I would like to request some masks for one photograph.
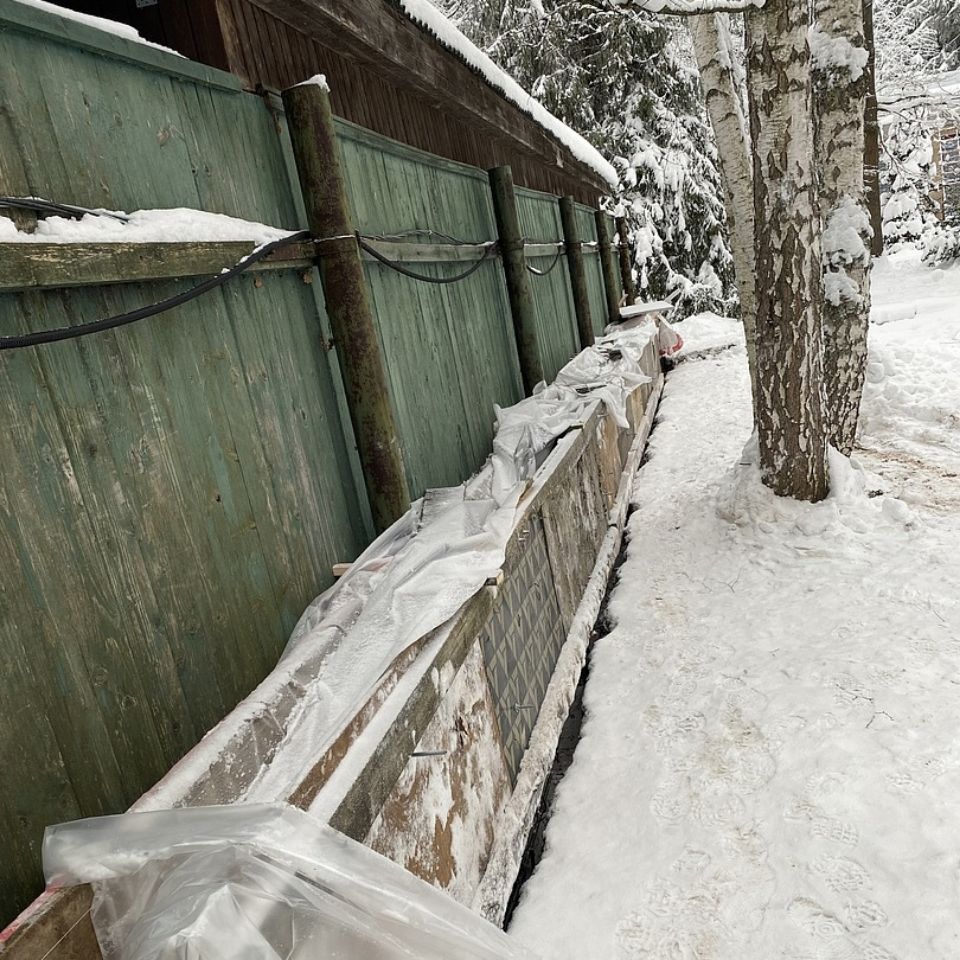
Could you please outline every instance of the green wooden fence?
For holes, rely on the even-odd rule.
[[[602,269],[599,254],[595,248],[586,248],[584,252],[584,262],[591,316],[595,335],[600,336],[607,323],[607,305],[603,282]],[[583,242],[596,243],[597,231],[594,210],[581,204],[575,204],[575,213],[579,235]]]
[[[493,257],[463,282],[446,285],[426,284],[409,279],[376,262],[367,265],[367,274],[402,442],[411,496],[418,497],[429,487],[456,484],[477,470],[490,452],[493,433],[493,404],[510,405],[523,397],[516,348],[500,263]],[[427,230],[475,243],[497,239],[487,175],[481,170],[428,155],[341,121],[338,128],[357,228],[364,234],[389,236],[404,231]],[[464,271],[464,262],[407,264],[420,274],[450,277]]]
[[[270,670],[304,605],[331,582],[332,563],[354,558],[370,538],[370,520],[339,372],[316,270],[289,269],[242,277],[216,292],[151,320],[90,338],[0,354],[0,398],[8,425],[0,438],[0,678],[0,927],[39,890],[38,843],[46,823],[121,810],[153,783]],[[274,101],[244,93],[234,77],[11,1],[0,10],[0,194],[39,196],[72,203],[126,210],[186,206],[295,229],[304,225],[303,208],[284,118]],[[443,287],[418,283],[373,262],[365,267],[412,494],[467,478],[488,456],[495,405],[519,401],[522,389],[502,265],[493,257],[464,282]],[[343,122],[338,128],[354,216],[361,232],[382,235],[427,228],[472,242],[496,239],[487,173],[421,153]],[[76,324],[162,298],[189,285],[185,280],[154,281],[0,294],[0,335]],[[532,276],[542,363],[551,377],[579,348],[566,262],[562,259],[548,276]],[[522,229],[534,241],[559,240],[562,235],[556,197],[518,189]],[[586,258],[596,329],[606,321],[597,255]],[[462,263],[415,264],[420,272],[449,276]],[[585,239],[594,239],[590,210],[581,208]]]
[[[544,375],[549,381],[580,349],[578,333],[567,264],[562,256],[550,270],[555,258],[554,253],[531,258],[531,264],[540,271],[551,270],[545,276],[531,275],[530,282],[532,288],[536,315],[537,335]],[[556,198],[518,186],[516,193],[521,229],[525,238],[534,243],[561,241],[563,236],[559,207]]]

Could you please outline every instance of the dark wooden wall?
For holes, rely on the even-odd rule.
[[[146,39],[173,49],[191,59],[225,70],[230,70],[215,0],[58,0],[58,4],[78,12],[119,22],[133,27]]]
[[[483,169],[509,163],[517,184],[555,195],[569,195],[594,208],[609,190],[595,171],[578,160],[563,145],[460,58],[398,9],[393,0],[161,0],[149,7],[137,8],[135,0],[60,0],[67,7],[131,24],[147,39],[172,47],[190,58],[235,73],[250,90],[284,88],[321,72],[330,83],[335,113],[345,119],[407,145]]]

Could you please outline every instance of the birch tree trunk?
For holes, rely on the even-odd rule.
[[[756,362],[756,263],[754,253],[754,208],[749,130],[742,103],[736,58],[731,46],[727,14],[704,14],[687,18],[709,116],[718,148],[720,172],[725,194],[727,221],[747,351],[753,396],[757,395]]]
[[[823,320],[825,416],[830,443],[847,456],[853,451],[865,374],[870,303],[870,226],[864,187],[865,125],[864,107],[869,79],[869,56],[864,39],[863,0],[815,0],[816,25],[812,34],[814,70],[814,95],[817,125],[816,150],[823,228]]]
[[[821,271],[818,201],[815,176],[810,58],[808,43],[809,12],[804,0],[768,0],[763,8],[746,12],[749,112],[753,159],[757,285],[757,427],[762,481],[777,494],[815,502],[825,497],[829,489],[826,440],[822,410]]]

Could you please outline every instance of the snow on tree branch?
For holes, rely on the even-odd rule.
[[[641,9],[648,12],[683,16],[719,13],[741,13],[750,9],[763,8],[765,0],[613,0],[613,5]]]

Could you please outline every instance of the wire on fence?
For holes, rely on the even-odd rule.
[[[487,245],[481,257],[476,260],[469,268],[459,274],[449,277],[437,277],[417,273],[403,266],[398,262],[390,260],[374,247],[368,243],[364,237],[358,233],[357,238],[359,246],[379,262],[400,274],[417,281],[434,284],[449,284],[459,282],[466,279],[478,270],[488,258],[497,252],[498,246],[497,242],[492,242]]]
[[[191,288],[174,296],[134,310],[107,318],[75,326],[35,332],[27,334],[0,337],[0,350],[14,349],[74,339],[123,326],[151,317],[188,302],[226,283],[262,260],[281,247],[310,239],[310,231],[301,231],[262,245],[231,267]]]
[[[468,246],[481,245],[476,242],[466,241],[449,234],[427,228],[412,228],[387,234],[363,234],[364,239],[384,242],[403,239],[412,236],[427,236],[440,238],[446,240],[455,245]]]
[[[526,269],[531,273],[537,276],[545,276],[552,272],[559,262],[563,253],[563,248],[558,246],[558,249],[550,266],[542,270],[534,267],[528,262],[525,263]]]
[[[140,308],[100,320],[74,326],[18,335],[0,336],[0,350],[15,349],[75,339],[96,333],[118,328],[156,315],[191,301],[238,276],[283,246],[311,239],[310,231],[300,231],[261,246],[229,268],[174,296]],[[440,237],[460,246],[475,246],[445,233],[426,228],[414,228],[387,235],[355,235],[358,245],[380,263],[400,274],[416,281],[439,285],[456,283],[471,277],[490,257],[500,253],[497,241],[487,243],[482,255],[468,268],[455,276],[439,277],[417,273],[388,258],[367,241],[385,241],[415,235]],[[90,214],[110,217],[122,221],[130,220],[126,215],[102,210],[96,210],[34,198],[0,196],[0,208],[16,208],[77,218]],[[550,266],[542,270],[526,264],[527,270],[538,276],[546,276],[557,266],[563,253],[563,245],[558,243],[556,254]]]
[[[125,214],[104,210],[97,210],[78,206],[47,201],[40,198],[0,196],[0,208],[29,210],[34,212],[46,214],[59,215],[77,219],[89,214],[99,216],[103,216],[123,222],[128,222],[130,218]]]

